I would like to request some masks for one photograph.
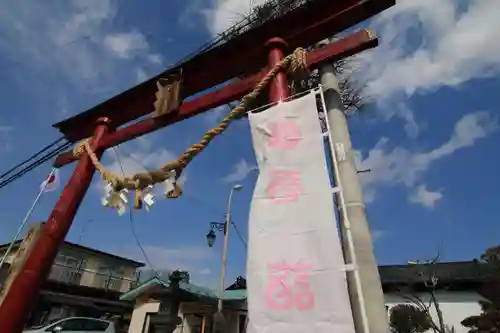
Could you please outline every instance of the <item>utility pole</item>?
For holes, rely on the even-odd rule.
[[[340,230],[345,261],[349,263],[356,262],[356,267],[351,271],[347,271],[347,279],[356,333],[386,333],[390,331],[388,323],[383,294],[379,273],[373,250],[373,245],[365,209],[362,191],[357,174],[357,170],[348,127],[343,105],[341,101],[339,88],[332,64],[325,64],[319,67],[319,71],[324,92],[326,108],[325,112],[330,126],[330,135],[337,157],[339,178],[335,180],[335,187],[340,185],[345,204],[345,212],[341,212]],[[350,244],[349,231],[352,236],[352,249]],[[323,46],[329,43],[324,41],[317,45]]]
[[[231,205],[234,191],[242,190],[242,185],[237,184],[232,187],[229,194],[227,206],[227,210],[225,216],[225,223],[220,223],[214,222],[210,223],[210,230],[206,237],[208,246],[212,248],[216,237],[215,231],[222,231],[224,234],[224,238],[222,258],[221,269],[219,284],[219,292],[217,304],[217,310],[214,314],[213,319],[213,332],[223,332],[226,325],[226,320],[222,312],[223,308],[223,299],[222,297],[225,289],[224,286],[227,262],[229,231],[231,223]]]

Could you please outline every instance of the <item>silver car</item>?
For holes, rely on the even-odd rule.
[[[94,318],[82,317],[67,317],[69,318],[60,319],[52,322],[52,323],[42,326],[32,327],[28,329],[23,331],[23,333],[46,333],[50,332],[79,333],[117,333],[113,322],[108,321]]]

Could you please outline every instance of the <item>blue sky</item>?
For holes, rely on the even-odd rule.
[[[443,260],[466,260],[477,256],[487,247],[498,244],[500,203],[498,198],[500,157],[497,153],[500,134],[498,103],[500,60],[499,31],[492,28],[500,15],[500,5],[497,0],[459,1],[401,0],[398,5],[359,27],[373,27],[381,41],[381,46],[356,57],[357,78],[366,83],[365,94],[369,103],[364,113],[350,119],[351,134],[358,158],[358,168],[373,170],[361,176],[378,261],[382,264],[404,263],[409,260],[431,258],[439,249]],[[36,2],[7,0],[0,14],[0,109],[0,169],[5,170],[59,136],[51,124],[82,111],[156,74],[227,27],[250,8],[248,0],[194,0],[150,1],[147,5],[109,0]],[[233,219],[245,239],[250,199],[257,174],[247,121],[243,120],[236,123],[188,167],[184,187],[185,195],[177,200],[158,200],[151,211],[134,211],[134,227],[155,269],[187,268],[197,282],[213,286],[219,274],[221,248],[220,238],[211,250],[205,246],[209,221],[222,221],[228,192],[234,183],[245,187],[234,196]],[[129,219],[101,206],[102,184],[96,176],[68,236],[70,241],[78,241],[83,231],[82,244],[145,261],[134,240]],[[127,174],[159,166],[174,157],[216,123],[227,110],[223,107],[121,146],[116,150]],[[0,197],[0,241],[8,241],[13,235],[51,167],[47,164],[1,190]],[[228,281],[244,273],[245,247],[232,230],[228,263]],[[44,194],[30,222],[46,220],[60,192]],[[109,168],[119,171],[114,152],[109,150],[102,161]],[[60,173],[62,185],[69,178],[74,166],[66,166]]]

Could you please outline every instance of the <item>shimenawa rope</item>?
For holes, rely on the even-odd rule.
[[[279,64],[275,65],[250,93],[244,96],[238,106],[231,110],[218,126],[206,132],[199,142],[186,149],[177,159],[166,164],[156,170],[142,173],[138,173],[130,177],[122,177],[112,172],[105,169],[93,151],[89,139],[84,140],[78,143],[73,150],[73,154],[78,157],[86,151],[94,166],[101,174],[104,180],[110,183],[115,191],[119,191],[123,189],[135,190],[134,208],[138,209],[142,207],[142,192],[146,187],[163,182],[168,179],[173,171],[175,171],[175,181],[179,178],[183,170],[198,154],[202,152],[215,137],[223,133],[232,121],[241,117],[246,113],[249,105],[268,85],[273,78],[282,70],[288,70],[289,74],[300,77],[305,75],[308,70],[306,60],[306,51],[302,48],[297,48],[294,52],[283,59]],[[167,194],[167,198],[179,198],[182,194],[182,189],[174,182],[174,189]]]

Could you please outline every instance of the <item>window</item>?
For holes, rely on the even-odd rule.
[[[117,290],[121,290],[121,288],[123,280],[122,280],[125,273],[124,269],[120,267],[121,268],[112,268],[109,280],[109,289]]]
[[[11,264],[4,262],[3,265],[0,270],[0,289],[5,282],[9,274],[9,272]]]
[[[70,319],[62,321],[54,325],[53,327],[61,327],[63,332],[64,331],[84,331],[85,329],[85,324],[86,320],[84,319],[80,319],[76,318],[74,319]]]
[[[106,331],[109,325],[109,323],[103,321],[93,320],[87,320],[85,323],[85,331],[94,332],[102,332]]]
[[[107,281],[107,279],[109,275],[109,268],[108,266],[100,265],[97,270],[94,280],[95,287],[99,288],[106,289],[108,288]]]
[[[86,260],[60,254],[58,254],[56,258],[50,274],[49,278],[53,280],[62,282],[64,283],[79,284],[82,276],[82,270],[86,264]]]
[[[98,269],[96,278],[95,279],[95,283],[96,287],[106,289],[110,289],[120,291],[122,285],[124,273],[124,268],[111,267],[106,265],[101,265]]]

